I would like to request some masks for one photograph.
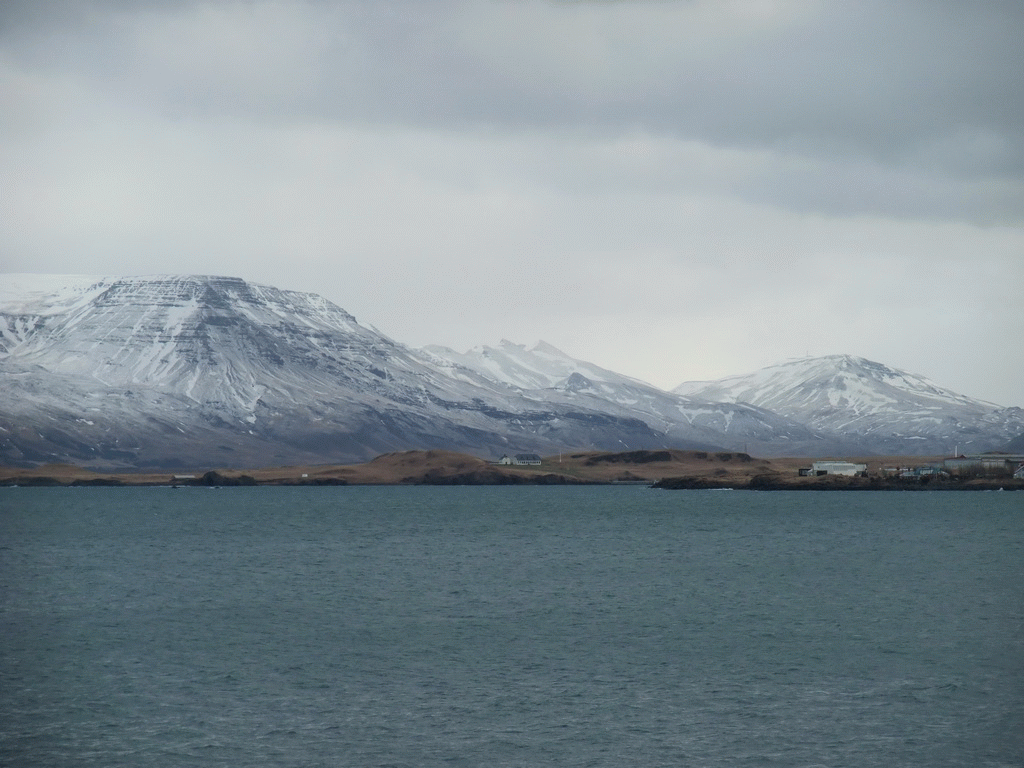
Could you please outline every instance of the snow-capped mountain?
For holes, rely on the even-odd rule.
[[[555,451],[565,448],[659,447],[673,442],[640,419],[534,400],[508,386],[455,366],[437,367],[424,356],[359,323],[345,311],[318,296],[251,284],[236,278],[193,276],[106,278],[5,277],[0,295],[0,456],[7,463],[70,461],[95,465],[231,466],[361,460],[386,451],[411,448],[453,448],[491,455],[509,451]]]
[[[859,445],[863,452],[881,454],[940,454],[955,451],[981,451],[997,448],[1024,429],[1024,409],[1004,408],[947,390],[920,376],[859,357],[835,355],[790,361],[744,375],[732,376],[715,381],[687,382],[672,390],[678,394],[725,402],[748,403],[787,416],[827,435],[840,436]]]
[[[592,382],[610,385],[607,389],[608,394],[613,395],[617,385],[651,387],[638,380],[571,357],[543,340],[531,347],[502,339],[497,347],[478,346],[465,353],[459,353],[447,347],[433,345],[425,347],[425,351],[447,361],[476,371],[487,378],[525,390],[550,388],[563,384],[574,373]]]
[[[1003,409],[942,389],[920,377],[857,358],[833,357],[774,366],[749,376],[686,384],[673,393],[569,356],[543,342],[531,348],[509,342],[459,353],[439,346],[415,351],[360,323],[341,308],[314,294],[285,291],[232,278],[198,276],[108,277],[2,275],[0,279],[0,462],[13,465],[65,461],[96,467],[210,467],[360,461],[390,450],[443,447],[495,458],[504,453],[592,449],[685,448],[744,450],[762,455],[917,454],[996,448],[1024,431],[1024,413],[1018,408]]]
[[[449,364],[474,371],[482,376],[518,389],[531,398],[564,405],[575,404],[622,416],[640,418],[656,429],[695,448],[715,445],[767,455],[811,455],[841,447],[837,441],[817,434],[799,422],[750,404],[712,401],[669,393],[644,382],[574,358],[542,340],[532,347],[503,340],[497,347],[481,346],[462,354],[438,345],[423,349],[440,365]]]

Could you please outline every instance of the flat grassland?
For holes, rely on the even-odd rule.
[[[442,450],[408,451],[384,454],[364,464],[274,467],[240,470],[221,467],[199,472],[102,472],[64,464],[51,464],[29,469],[0,467],[0,486],[112,485],[272,485],[529,484],[655,484],[667,488],[730,488],[810,490],[961,489],[1024,488],[1024,481],[1002,478],[945,479],[933,478],[900,479],[891,469],[927,465],[937,457],[853,457],[849,460],[868,465],[868,477],[800,477],[798,468],[810,466],[811,458],[759,459],[740,452],[662,450],[629,451],[617,453],[586,451],[544,457],[541,465],[525,466],[498,465],[470,455]]]

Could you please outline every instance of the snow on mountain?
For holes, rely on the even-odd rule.
[[[424,351],[474,370],[490,379],[523,389],[542,389],[557,386],[574,374],[580,374],[592,382],[616,385],[622,383],[650,386],[640,381],[573,358],[543,340],[531,347],[502,339],[498,347],[478,346],[463,354],[442,346],[425,346]]]
[[[87,275],[13,274],[3,274],[0,283],[0,309],[8,313],[21,314],[56,314],[67,311],[73,306],[86,303],[104,288],[109,278]]]
[[[941,454],[956,450],[988,450],[1000,445],[1024,428],[1024,411],[1018,408],[1004,408],[949,391],[920,376],[847,354],[789,361],[748,374],[728,377],[716,381],[686,382],[673,389],[675,393],[718,401],[753,404],[799,421],[821,432],[857,442],[866,453]]]
[[[473,451],[486,455],[516,450],[553,451],[568,447],[662,447],[666,437],[638,419],[589,410],[576,405],[554,406],[458,366],[437,367],[428,358],[363,325],[345,311],[318,296],[256,285],[232,277],[164,276],[121,278],[40,278],[5,275],[0,310],[0,371],[5,385],[0,393],[0,456],[10,463],[67,460],[89,463],[208,465],[211,461],[236,466],[272,463],[361,460],[389,450],[439,447]]]
[[[215,276],[98,277],[2,275],[0,285],[0,460],[11,465],[67,461],[98,467],[205,467],[357,461],[388,451],[416,448],[447,448],[492,457],[515,451],[546,453],[580,449],[697,448],[745,450],[762,455],[810,455],[870,453],[940,453],[998,447],[1024,431],[1024,411],[1004,409],[945,390],[920,377],[857,358],[830,357],[775,366],[745,377],[685,384],[672,393],[570,356],[543,342],[529,348],[506,341],[460,354],[440,346],[415,351],[383,335],[321,297]]]
[[[644,382],[571,357],[552,345],[542,341],[531,347],[502,340],[498,347],[480,346],[461,354],[445,347],[431,346],[423,350],[441,364],[445,362],[475,371],[479,375],[520,389],[531,398],[567,405],[575,404],[602,411],[640,418],[650,425],[692,448],[725,447],[734,450],[750,450],[765,455],[812,453],[839,447],[835,440],[826,440],[802,424],[767,410],[747,404],[717,403],[705,399],[689,398],[666,392]]]
[[[0,331],[7,346],[0,356],[23,365],[37,365],[50,372],[84,376],[105,385],[120,387],[141,385],[161,387],[232,416],[252,419],[260,405],[298,403],[318,394],[380,397],[401,402],[423,403],[433,400],[463,400],[478,395],[479,382],[457,382],[421,359],[415,352],[357,321],[353,316],[317,295],[289,291],[248,283],[236,278],[193,276],[157,276],[138,278],[101,278],[55,296],[51,305],[46,297],[16,304],[16,313],[0,305]],[[492,401],[506,394],[490,391]]]

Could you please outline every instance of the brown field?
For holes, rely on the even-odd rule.
[[[712,452],[669,450],[653,450],[616,453],[586,451],[545,457],[541,466],[499,466],[470,455],[440,450],[393,452],[359,465],[273,467],[250,470],[211,468],[216,474],[205,478],[205,484],[306,485],[333,484],[488,484],[651,483],[668,478],[688,478],[691,487],[749,487],[755,477],[754,487],[817,487],[840,488],[861,487],[873,479],[877,488],[885,468],[925,465],[938,457],[850,457],[851,461],[868,464],[869,478],[800,478],[797,469],[810,464],[811,458],[758,459],[740,452]],[[66,464],[50,464],[31,469],[0,468],[0,485],[187,485],[204,481],[203,472],[191,472],[192,478],[165,472],[124,473],[101,473]],[[1018,487],[1021,482],[1009,480],[997,482],[997,486]]]

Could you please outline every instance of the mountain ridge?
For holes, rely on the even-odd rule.
[[[596,411],[573,403],[547,404],[465,369],[452,377],[411,349],[357,322],[350,314],[320,297],[214,276],[153,276],[132,278],[103,278],[46,296],[43,290],[22,301],[6,301],[0,314],[0,361],[6,385],[0,396],[0,454],[7,463],[63,460],[134,465],[158,463],[251,466],[292,461],[353,462],[389,451],[433,447],[466,449],[489,455],[514,450],[554,450],[570,444],[616,449],[622,444],[663,444],[668,438],[639,419]]]
[[[790,453],[843,448],[841,442],[819,435],[802,424],[770,411],[749,404],[725,403],[679,396],[637,379],[571,357],[547,342],[540,341],[532,347],[503,340],[498,347],[478,346],[462,354],[437,346],[425,348],[434,356],[476,371],[517,389],[532,397],[552,401],[586,402],[590,407],[625,416],[632,414],[644,420],[653,427],[681,440],[717,443],[731,450],[752,450],[770,453],[783,447]]]
[[[1006,408],[944,389],[924,377],[852,355],[833,355],[787,361],[752,372],[708,382],[685,382],[672,390],[678,394],[734,402],[746,402],[787,416],[827,435],[842,434],[846,439],[872,447],[872,453],[911,453],[898,448],[913,440],[921,446],[915,453],[948,453],[960,450],[989,450],[1009,440],[1024,428],[1024,409]]]
[[[1024,414],[943,390],[920,377],[852,356],[819,359],[817,371],[776,370],[744,383],[742,377],[683,385],[671,392],[570,356],[544,341],[530,347],[508,341],[459,353],[439,345],[416,350],[391,339],[319,295],[278,289],[231,277],[192,275],[121,277],[3,275],[0,284],[0,460],[11,465],[67,461],[97,466],[253,466],[288,463],[351,463],[390,451],[439,448],[495,458],[503,453],[641,449],[747,450],[762,455],[803,455],[949,452],[943,441],[964,439],[964,446],[996,447],[1024,431]],[[907,428],[907,391],[918,413],[916,431]]]

